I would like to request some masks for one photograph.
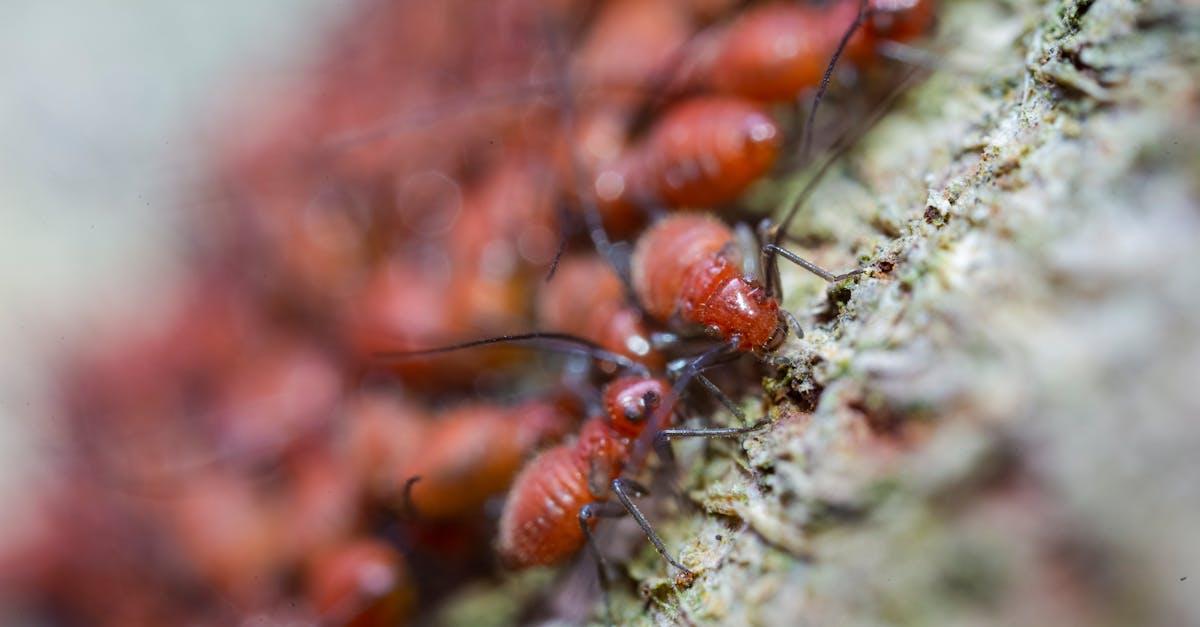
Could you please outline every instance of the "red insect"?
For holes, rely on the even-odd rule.
[[[859,12],[860,0],[839,0],[831,5],[820,6],[789,2],[758,5],[739,14],[732,22],[699,46],[694,67],[687,71],[685,82],[723,92],[760,100],[793,100],[804,90],[819,85],[830,57]],[[866,21],[847,43],[846,52],[852,62],[865,67],[878,59],[880,45],[885,41],[906,42],[924,34],[932,23],[934,3],[929,0],[869,0]]]
[[[395,506],[411,506],[417,519],[424,521],[469,517],[480,513],[487,499],[504,492],[527,459],[544,446],[560,441],[579,421],[577,402],[567,395],[531,400],[509,406],[475,402],[444,410],[435,415],[407,404],[391,395],[373,392],[356,399],[349,409],[346,443],[357,480],[369,495]],[[415,476],[420,478],[405,494],[407,481]]]
[[[594,524],[598,505],[607,501],[611,487],[623,502],[628,502],[626,484],[614,483],[620,477],[633,445],[662,403],[666,402],[671,392],[670,385],[664,380],[640,377],[622,377],[610,383],[605,391],[606,416],[593,418],[584,423],[577,441],[573,444],[564,444],[545,451],[528,464],[514,482],[501,517],[497,546],[502,559],[510,566],[516,568],[560,563],[580,549]],[[686,572],[685,568],[663,553],[671,563]]]
[[[674,0],[613,0],[603,4],[589,25],[586,36],[572,53],[574,69],[572,76],[587,90],[595,89],[596,93],[587,92],[585,105],[619,109],[627,114],[644,96],[645,87],[653,78],[655,73],[671,61],[684,45],[694,29],[691,18],[695,8]]]
[[[640,301],[649,313],[664,322],[678,321],[703,328],[709,335],[727,342],[730,349],[740,352],[768,352],[778,347],[786,338],[791,322],[787,313],[780,307],[774,276],[769,269],[764,282],[744,276],[742,254],[738,251],[732,229],[708,214],[671,215],[661,220],[639,238],[633,255],[632,268],[634,287]],[[861,270],[835,275],[773,244],[764,247],[769,257],[779,254],[833,283],[858,274]]]
[[[521,284],[505,280],[498,282],[480,276],[440,277],[421,264],[402,262],[383,264],[372,272],[369,280],[345,307],[343,332],[360,363],[371,363],[374,355],[383,351],[408,350],[420,345],[428,345],[431,337],[445,342],[482,332],[508,332],[523,319],[523,289]],[[409,384],[424,389],[469,385],[474,374],[507,362],[513,354],[497,346],[470,356],[452,355],[389,362],[386,366]]]
[[[504,492],[531,454],[548,444],[560,441],[579,420],[568,400],[561,403],[550,400],[534,400],[507,407],[477,404],[456,408],[428,424],[418,451],[393,470],[395,485],[400,487],[407,478],[418,476],[422,478],[411,489],[411,503],[420,519],[440,519],[477,514],[489,498]]]
[[[643,141],[631,147],[616,160],[598,169],[593,179],[593,191],[607,224],[619,223],[637,207],[697,208],[723,204],[734,200],[773,166],[778,155],[782,138],[782,131],[768,113],[753,102],[728,96],[702,96],[683,101],[669,108],[652,127]]]
[[[781,318],[779,304],[762,285],[744,276],[741,256],[736,247],[732,230],[714,217],[702,214],[671,215],[659,221],[639,238],[632,261],[633,282],[639,300],[651,315],[664,322],[676,319],[702,327],[711,334],[727,340],[739,351],[767,350],[779,345],[787,333],[786,319]]]
[[[678,570],[685,586],[695,575],[673,558],[631,498],[645,495],[647,490],[623,474],[636,470],[636,446],[647,435],[655,435],[654,446],[670,460],[669,439],[688,437],[734,437],[765,427],[766,421],[744,428],[692,429],[661,429],[673,420],[676,391],[663,379],[640,375],[620,377],[609,384],[604,391],[605,415],[586,420],[575,443],[553,447],[532,460],[515,480],[501,516],[497,546],[501,559],[512,568],[559,564],[588,543],[594,551],[602,582],[607,586],[607,566],[592,542],[592,531],[598,518],[631,514],[663,558]]]
[[[928,0],[869,0],[861,29],[856,21],[864,0],[841,0],[825,8],[794,3],[764,4],[746,10],[723,29],[698,36],[688,48],[694,48],[692,67],[683,68],[682,87],[673,86],[674,91],[704,89],[726,94],[692,97],[667,106],[642,140],[626,147],[619,134],[628,116],[586,118],[580,138],[582,166],[590,168],[592,191],[605,226],[626,234],[650,208],[707,208],[733,201],[775,164],[783,137],[780,127],[755,101],[794,100],[803,90],[820,86],[817,103],[824,92],[823,77],[832,70],[830,63],[843,53],[862,68],[876,61],[882,43],[908,41],[926,32],[933,18],[933,4]]]
[[[373,539],[356,539],[346,541],[319,554],[309,560],[305,570],[305,585],[310,605],[323,622],[356,627],[391,626],[404,624],[413,611],[416,601],[413,586],[401,555],[388,544]]]

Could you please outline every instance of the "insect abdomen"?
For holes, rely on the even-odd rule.
[[[593,499],[588,490],[587,477],[588,469],[572,447],[560,446],[547,451],[533,460],[518,477],[510,493],[501,518],[497,548],[502,559],[511,569],[559,563],[575,553],[582,546],[584,539],[578,520],[578,510]]]
[[[712,258],[726,250],[732,240],[732,233],[726,225],[708,216],[682,214],[667,217],[657,223],[639,239],[632,262],[634,286],[639,299],[650,314],[662,320],[669,320],[682,308],[685,285],[692,274],[702,270],[701,265],[710,267]]]
[[[641,167],[645,169],[646,179],[653,188],[650,193],[668,206],[683,208],[707,207],[732,201],[773,166],[779,150],[781,133],[769,115],[754,103],[738,98],[722,96],[706,96],[692,99],[676,105],[656,124],[641,151]]]

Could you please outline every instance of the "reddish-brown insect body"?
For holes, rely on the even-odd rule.
[[[830,58],[847,29],[854,21],[859,9],[859,0],[842,0],[826,6],[812,6],[799,3],[769,3],[748,9],[715,38],[709,49],[701,53],[704,57],[696,80],[717,91],[770,101],[794,99],[801,91],[819,84]],[[911,40],[927,32],[932,21],[933,3],[927,0],[870,0],[868,19],[848,43],[847,55],[855,64],[866,65],[878,58],[878,46],[885,40],[902,42]]]
[[[743,351],[768,349],[787,329],[781,322],[777,300],[768,296],[761,285],[743,276],[740,258],[730,228],[708,215],[683,214],[670,216],[655,224],[638,241],[632,261],[634,286],[639,299],[650,314],[663,321],[677,319],[713,330],[722,338],[736,341],[736,347]]]
[[[543,446],[560,441],[579,420],[575,399],[567,397],[528,401],[510,407],[477,403],[455,407],[436,417],[425,415],[415,408],[379,394],[361,397],[352,409],[348,440],[350,456],[357,465],[355,472],[368,491],[380,499],[400,504],[406,482],[413,477],[421,477],[412,487],[409,496],[417,518],[424,520],[438,520],[477,515],[487,500],[505,490],[526,460]]]
[[[605,389],[605,406],[608,416],[593,418],[584,423],[577,442],[548,449],[528,464],[514,482],[501,517],[497,547],[501,557],[509,567],[517,568],[560,563],[580,549],[586,540],[578,518],[579,510],[589,503],[605,500],[610,482],[619,476],[637,438],[645,428],[651,414],[670,394],[670,385],[664,380],[638,377],[624,377],[614,381]]]
[[[568,257],[560,264],[556,279],[546,284],[539,295],[538,310],[540,319],[545,328],[579,336],[592,341],[605,349],[628,357],[655,369],[663,365],[663,357],[652,345],[641,312],[629,305],[620,280],[606,261],[596,255]]]
[[[735,198],[773,166],[779,150],[782,133],[768,114],[753,103],[737,98],[712,96],[691,99],[671,108],[655,126],[643,149],[642,158],[657,197],[671,207],[699,207],[725,203]]]
[[[400,466],[396,479],[399,487],[408,477],[422,477],[412,488],[411,498],[418,517],[435,519],[467,515],[478,512],[487,499],[504,491],[532,452],[549,443],[559,441],[578,420],[574,415],[552,402],[532,401],[512,407],[468,406],[455,410],[435,423],[415,456]]]
[[[318,615],[324,620],[350,626],[361,627],[402,624],[410,613],[415,600],[401,557],[392,547],[380,541],[364,539],[347,541],[320,554],[310,561],[305,575],[309,599]]]
[[[823,29],[829,20],[825,15],[831,9],[792,3],[763,5],[749,9],[737,18],[720,39],[712,58],[708,80],[714,90],[762,100],[784,100],[792,98],[803,89],[818,84],[828,62],[830,46],[841,33]]]
[[[682,102],[669,109],[651,130],[647,138],[611,166],[600,171],[595,180],[595,189],[603,207],[607,205],[620,207],[631,202],[658,202],[674,208],[707,207],[728,202],[736,198],[772,167],[778,155],[782,133],[767,112],[750,101],[726,96],[704,96]]]
[[[934,25],[936,3],[932,0],[870,0],[868,19],[864,25],[864,32],[852,40],[849,52],[856,63],[867,63],[874,58],[878,58],[878,45],[884,41],[907,42],[914,40],[928,33]]]

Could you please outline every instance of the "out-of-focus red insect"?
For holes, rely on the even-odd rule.
[[[357,482],[368,495],[400,496],[396,489],[405,479],[398,479],[396,470],[402,464],[416,456],[425,443],[424,436],[432,426],[425,409],[403,399],[399,395],[382,391],[365,391],[354,396],[348,403],[345,410],[345,430],[342,435],[348,463]]]
[[[217,592],[243,611],[265,607],[282,592],[280,576],[286,561],[280,532],[283,524],[278,510],[263,491],[249,476],[213,469],[205,472],[194,472],[173,497],[161,503],[164,527],[171,532],[176,549],[205,589]]]
[[[593,107],[614,108],[626,113],[645,98],[647,85],[684,45],[694,29],[692,22],[692,8],[673,0],[614,0],[603,4],[591,21],[586,35],[574,51],[571,78],[585,90],[580,105],[586,109]]]
[[[524,318],[517,313],[525,309],[521,284],[496,283],[484,278],[457,281],[452,278],[440,277],[431,269],[418,264],[401,262],[381,265],[346,307],[343,326],[348,341],[360,363],[372,363],[372,357],[381,352],[410,350],[420,346],[428,346],[432,339],[445,342],[477,334],[509,331]],[[471,375],[506,364],[515,354],[505,347],[492,347],[470,355],[454,354],[388,362],[385,366],[411,385],[428,389],[471,385]]]
[[[260,342],[243,347],[243,353],[226,368],[221,385],[215,390],[212,410],[218,439],[217,444],[220,454],[250,459],[273,459],[307,436],[312,437],[328,425],[344,392],[343,374],[330,354],[308,342],[287,336],[258,338]]]
[[[410,350],[418,345],[451,342],[470,336],[516,332],[528,324],[533,279],[542,276],[555,255],[559,226],[551,195],[551,172],[536,159],[517,151],[502,163],[481,174],[482,178],[461,191],[459,184],[442,174],[429,172],[405,181],[397,206],[407,238],[392,245],[399,252],[380,261],[346,303],[343,326],[349,342],[364,364],[377,352]],[[396,362],[390,367],[409,382],[434,386],[470,383],[471,375],[499,365],[507,352],[494,347],[465,358],[459,355]]]
[[[568,257],[562,261],[554,280],[542,286],[538,300],[538,316],[544,328],[575,335],[594,342],[606,350],[623,355],[644,364],[652,370],[660,370],[664,364],[664,356],[654,347],[651,335],[640,311],[628,303],[627,296],[619,278],[606,261],[595,255]]]
[[[805,89],[816,87],[821,81],[830,57],[859,12],[859,0],[839,0],[827,6],[777,2],[754,6],[740,13],[733,21],[716,32],[707,34],[698,45],[684,82],[719,91],[761,100],[793,100]],[[880,46],[884,41],[908,42],[924,34],[932,23],[934,7],[932,0],[870,0],[867,9],[867,20],[848,42],[846,52],[851,61],[863,68],[878,60]]]
[[[479,514],[488,498],[502,494],[526,460],[542,446],[561,440],[578,420],[570,400],[533,400],[510,406],[471,404],[444,411],[440,416],[418,417],[395,401],[378,398],[365,401],[350,419],[350,439],[354,444],[354,455],[373,460],[360,468],[378,496],[398,502],[408,478],[420,477],[407,494],[417,520],[438,520]],[[371,437],[381,433],[387,440]]]
[[[672,105],[656,121],[643,140],[629,147],[617,158],[596,168],[590,185],[605,224],[622,232],[657,208],[702,208],[727,203],[735,199],[774,165],[782,140],[782,131],[766,111],[751,101],[729,96],[700,96]]]
[[[15,518],[6,528],[6,537],[0,547],[0,588],[4,602],[0,606],[0,619],[7,624],[29,624],[29,617],[46,619],[33,624],[88,624],[108,626],[139,624],[176,624],[200,618],[200,612],[180,605],[182,595],[195,594],[194,581],[174,557],[167,533],[137,515],[140,502],[115,499],[103,477],[78,466],[65,470],[49,485],[41,486],[41,499],[24,513],[25,522],[33,522],[33,527],[22,527]]]
[[[222,128],[231,130],[219,140],[216,184],[224,211],[209,211],[202,225],[224,224],[224,240],[216,243],[215,257],[241,259],[263,290],[319,314],[362,282],[362,270],[393,250],[388,235],[403,232],[403,217],[428,209],[403,205],[414,199],[402,188],[415,177],[437,172],[452,181],[471,181],[481,172],[504,169],[511,150],[541,147],[556,130],[554,106],[543,96],[553,90],[542,66],[548,66],[542,31],[547,22],[569,24],[577,22],[582,3],[511,0],[484,4],[455,0],[440,3],[368,2],[335,35],[305,84],[290,87],[224,120]],[[548,238],[542,233],[540,243],[524,238],[524,252],[545,258]],[[523,220],[527,228],[539,228],[545,220]]]
[[[403,477],[421,476],[421,480],[411,490],[411,501],[419,516],[434,518],[459,516],[479,509],[487,499],[503,492],[531,454],[547,444],[560,440],[578,420],[552,403],[534,401],[506,408],[481,406],[460,408],[439,420],[421,452],[400,470]]]
[[[416,598],[411,577],[400,554],[388,544],[373,539],[357,539],[346,541],[316,554],[306,564],[304,580],[308,598],[314,610],[324,623],[360,627],[385,627],[405,624],[415,608]]]
[[[272,481],[277,487],[275,493],[268,495],[279,519],[277,532],[278,551],[287,564],[296,564],[354,535],[360,522],[361,503],[364,490],[353,473],[346,448],[338,447],[333,433],[323,433],[297,446],[283,458]]]
[[[563,179],[568,190],[581,186],[589,188],[578,190],[599,202],[607,228],[626,235],[643,223],[649,206],[676,207],[720,203],[735,197],[747,184],[746,178],[757,178],[774,160],[773,149],[753,151],[754,139],[743,145],[748,128],[754,127],[754,137],[766,146],[777,140],[772,122],[751,104],[732,100],[692,102],[667,112],[640,141],[630,142],[630,131],[638,110],[648,99],[647,89],[664,78],[660,73],[676,64],[694,28],[694,11],[705,9],[677,2],[620,2],[606,4],[595,18],[581,47],[573,71],[581,90],[564,105],[578,110],[563,138],[568,175]]]

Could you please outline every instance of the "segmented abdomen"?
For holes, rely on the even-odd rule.
[[[571,556],[583,545],[584,539],[577,519],[580,507],[594,500],[588,489],[588,466],[572,447],[559,446],[546,451],[530,462],[518,477],[511,490],[500,521],[497,549],[506,565],[513,568],[556,564]]]
[[[713,263],[713,259],[723,251],[734,252],[729,248],[734,235],[726,225],[707,215],[680,214],[662,219],[648,230],[638,241],[632,261],[633,281],[638,298],[649,313],[662,320],[668,320],[684,307],[684,294],[695,290],[689,289],[690,277],[695,273],[703,274]]]
[[[645,172],[644,180],[654,188],[649,190],[655,198],[670,207],[701,208],[726,203],[736,198],[752,183],[768,172],[775,162],[780,146],[781,132],[768,114],[754,103],[738,98],[722,96],[706,96],[685,101],[671,108],[654,127],[646,141],[640,148],[641,166]]]

